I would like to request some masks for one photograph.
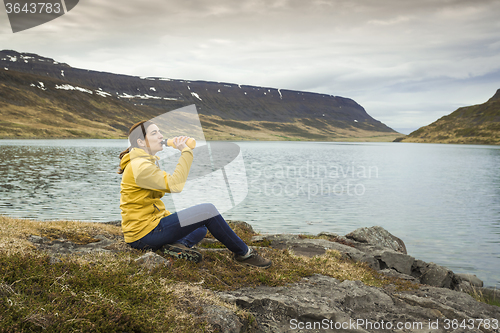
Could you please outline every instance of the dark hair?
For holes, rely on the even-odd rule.
[[[120,153],[119,157],[120,161],[127,153],[129,153],[132,148],[139,148],[137,144],[137,139],[145,140],[146,136],[146,131],[149,126],[154,124],[153,122],[149,121],[140,121],[132,126],[129,131],[128,137],[131,146],[129,147],[125,150]],[[121,174],[125,171],[119,167],[119,171],[116,173]]]

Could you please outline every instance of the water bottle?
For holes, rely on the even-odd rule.
[[[186,142],[186,144],[189,148],[193,149],[196,147],[196,143],[195,139],[191,138],[189,138]],[[176,147],[173,142],[173,139],[166,139],[168,140],[164,140],[163,139],[162,144],[175,148],[177,148]]]

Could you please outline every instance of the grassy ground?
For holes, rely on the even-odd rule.
[[[304,277],[317,273],[343,280],[359,280],[371,286],[395,286],[399,289],[417,288],[410,283],[384,277],[364,264],[343,260],[338,252],[328,251],[325,255],[309,258],[296,256],[289,251],[273,249],[268,243],[255,243],[250,245],[261,246],[260,253],[273,260],[273,266],[266,270],[248,268],[234,263],[230,251],[204,251],[204,260],[198,264],[181,260],[173,261],[172,267],[160,267],[150,271],[135,263],[134,259],[138,258],[143,252],[131,249],[125,244],[119,227],[105,224],[68,221],[45,222],[17,219],[0,216],[0,332],[71,332],[75,331],[98,332],[207,332],[214,331],[203,315],[203,307],[207,305],[224,306],[234,311],[251,327],[253,318],[250,314],[220,300],[213,291],[230,290],[248,286],[278,286],[295,282]],[[117,251],[111,253],[77,254],[60,257],[61,261],[52,262],[49,254],[40,252],[28,241],[29,235],[37,235],[53,239],[64,238],[83,244],[96,241],[95,236],[103,235],[117,242],[111,247]],[[237,234],[248,243],[254,234],[246,227],[234,227]]]

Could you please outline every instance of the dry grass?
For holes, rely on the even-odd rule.
[[[494,293],[490,293],[486,294],[479,288],[477,288],[473,286],[471,290],[467,292],[475,299],[480,302],[482,302],[490,305],[499,306],[500,308],[500,292],[496,289]]]
[[[304,119],[298,118],[292,119],[286,123],[271,123],[267,121],[259,121],[255,120],[249,121],[226,121],[217,116],[200,115],[205,136],[209,140],[247,140],[251,141],[255,140],[266,141],[331,141],[364,142],[391,142],[402,135],[399,133],[388,133],[371,130],[365,130],[351,126],[344,128],[340,128],[333,124],[321,119],[315,120],[323,125],[321,127],[304,125]]]
[[[252,326],[252,315],[220,300],[213,291],[220,290],[234,290],[242,287],[281,286],[298,281],[304,277],[319,273],[341,280],[359,280],[374,286],[396,285],[398,289],[414,287],[382,276],[366,265],[342,259],[338,252],[328,251],[324,255],[311,258],[297,256],[289,251],[263,247],[258,251],[264,256],[273,260],[273,266],[265,271],[242,266],[233,261],[230,251],[204,251],[204,260],[198,264],[181,260],[174,261],[172,267],[159,267],[150,271],[135,263],[135,259],[144,252],[128,249],[122,239],[120,227],[105,224],[70,221],[58,221],[44,222],[11,218],[0,215],[0,331],[8,332],[29,331],[55,331],[60,332],[81,331],[186,332],[209,332],[217,330],[208,324],[202,308],[208,305],[223,306],[236,313],[245,324]],[[39,251],[27,240],[31,234],[54,239],[63,237],[82,243],[95,241],[95,236],[100,234],[116,240],[115,247],[118,251],[109,253],[74,254],[61,257],[61,262],[51,263],[49,255]],[[255,234],[246,227],[233,225],[237,234],[247,242]]]
[[[112,238],[122,236],[121,228],[113,225],[94,223],[89,223],[78,221],[41,221],[11,218],[6,216],[0,215],[0,253],[6,254],[25,253],[34,249],[33,244],[27,240],[30,235],[34,235],[54,239],[63,238],[68,239],[77,244],[84,244],[99,241],[93,237],[100,234]]]

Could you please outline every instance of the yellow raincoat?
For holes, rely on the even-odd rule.
[[[140,239],[153,230],[159,224],[160,219],[171,214],[165,207],[161,199],[166,193],[172,193],[181,192],[187,179],[193,159],[193,154],[190,148],[183,149],[181,156],[173,174],[171,175],[160,169],[156,162],[160,159],[156,156],[151,155],[142,149],[138,148],[133,148],[129,153],[124,155],[120,162],[121,168],[124,171],[122,175],[120,207],[122,211],[122,228],[126,242],[131,243]]]

